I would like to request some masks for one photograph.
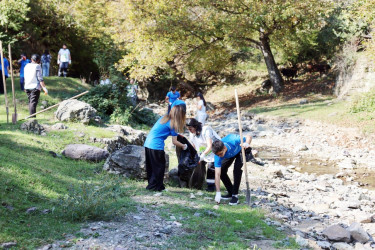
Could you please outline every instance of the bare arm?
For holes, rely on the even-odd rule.
[[[221,168],[219,168],[215,167],[215,182],[216,192],[220,192],[220,180],[221,172]]]
[[[178,147],[183,148],[184,146],[185,145],[177,141],[177,136],[172,136],[172,143]]]
[[[202,152],[206,155],[211,151],[212,147],[212,139],[209,137],[207,137],[206,140],[207,145],[208,145],[204,152]]]

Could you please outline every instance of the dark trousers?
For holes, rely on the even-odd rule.
[[[61,62],[59,66],[58,76],[61,76],[61,72],[63,72],[63,76],[66,77],[67,75],[68,67],[69,63],[67,62]]]
[[[24,91],[24,77],[20,77],[20,86],[22,91]]]
[[[241,152],[239,152],[236,156],[227,159],[223,159],[221,169],[221,179],[229,194],[233,195],[237,195],[238,193],[242,175],[242,167],[243,165],[241,157]],[[234,160],[234,164],[233,173],[234,180],[233,185],[227,173],[229,168],[233,162]]]
[[[161,191],[165,189],[165,187],[163,183],[164,175],[166,164],[165,154],[164,150],[155,150],[145,147],[146,168],[148,184],[146,188],[146,189],[156,191]]]
[[[4,88],[3,83],[2,72],[0,69],[0,94],[4,94]],[[7,78],[5,75],[5,79],[7,79]]]
[[[29,113],[30,115],[36,113],[36,109],[40,95],[40,90],[36,89],[32,89],[32,90],[27,89],[26,92],[28,97],[29,103]],[[36,117],[35,115],[32,117]]]
[[[207,189],[210,191],[214,191],[215,189],[215,169],[214,164],[213,162],[209,162],[208,164],[207,162],[207,175],[206,179],[207,183]]]

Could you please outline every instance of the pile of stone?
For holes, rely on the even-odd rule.
[[[40,124],[38,122],[36,119],[32,119],[27,121],[22,124],[21,125],[21,130],[27,131],[27,132],[45,136],[46,135],[46,131],[44,127]]]

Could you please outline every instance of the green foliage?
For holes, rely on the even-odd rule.
[[[74,221],[99,220],[112,218],[116,213],[116,201],[124,195],[124,191],[121,187],[121,181],[108,180],[100,185],[84,181],[79,185],[70,187],[67,194],[59,199],[58,204],[61,209],[61,215],[69,220]]]
[[[30,9],[28,5],[30,0],[2,0],[0,3],[0,39],[4,42],[8,43],[12,43],[23,36],[24,32],[20,32],[22,27],[23,23],[28,20],[27,14]]]
[[[352,113],[367,112],[375,112],[375,90],[369,91],[371,92],[366,93],[354,100],[350,108],[350,112]]]

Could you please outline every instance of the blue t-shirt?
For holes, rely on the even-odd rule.
[[[20,77],[24,77],[24,69],[27,64],[31,62],[29,59],[25,59],[27,60],[23,60],[19,63],[20,65]]]
[[[169,98],[169,102],[173,104],[180,96],[180,93],[177,91],[174,93],[171,91],[167,93],[167,97]]]
[[[148,135],[144,144],[144,147],[155,150],[164,150],[164,146],[166,145],[164,143],[165,139],[170,135],[175,136],[179,135],[170,127],[170,121],[164,124],[159,123],[161,122],[162,116],[155,124]]]
[[[226,159],[231,158],[237,155],[241,150],[241,145],[240,136],[238,135],[233,134],[229,134],[221,140],[227,148],[227,151],[223,157],[220,157],[216,155],[214,157],[214,166],[218,168],[220,168],[221,167],[222,159]],[[243,138],[243,142],[246,142],[246,138],[244,136]]]
[[[7,78],[8,76],[8,71],[9,63],[8,61],[5,57],[3,58],[4,62],[4,73]],[[0,61],[0,71],[2,71],[1,60]]]

